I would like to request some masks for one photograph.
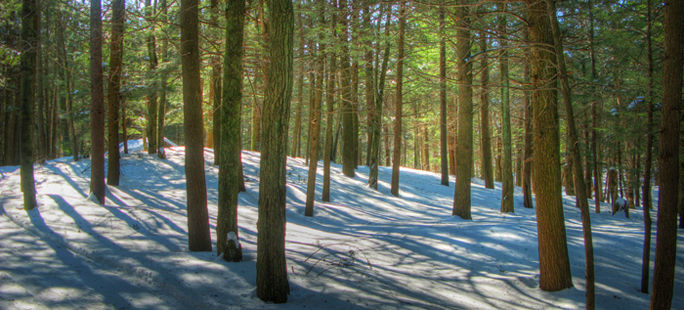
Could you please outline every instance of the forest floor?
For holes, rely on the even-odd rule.
[[[359,167],[355,178],[343,177],[340,166],[332,165],[331,203],[316,202],[315,217],[304,217],[307,169],[303,158],[288,158],[286,257],[291,292],[287,304],[276,305],[260,302],[255,293],[259,153],[244,151],[243,160],[247,191],[239,195],[239,233],[244,253],[244,262],[227,263],[211,252],[188,252],[185,199],[184,148],[167,148],[167,161],[145,153],[133,144],[131,153],[121,158],[121,186],[109,187],[104,208],[88,200],[90,160],[58,159],[34,166],[39,209],[23,211],[18,167],[0,167],[0,309],[413,309],[497,309],[584,308],[584,249],[580,216],[573,197],[563,196],[565,218],[574,288],[552,293],[539,290],[538,261],[535,209],[523,209],[520,188],[516,188],[514,214],[499,213],[501,189],[485,189],[481,180],[472,179],[472,222],[452,216],[453,178],[450,187],[441,186],[439,174],[402,168],[400,180],[400,197],[391,196],[389,186],[392,168],[380,167],[379,192],[367,188],[368,167]],[[596,273],[596,304],[598,309],[648,309],[649,295],[639,293],[643,235],[642,209],[632,210],[628,219],[621,213],[612,216],[606,203],[598,214],[592,212]],[[212,151],[206,149],[208,205],[214,250],[218,178]],[[674,292],[684,292],[684,231],[679,231]],[[675,294],[672,309],[684,309],[684,294]],[[322,161],[318,170],[316,198],[321,197]],[[656,241],[653,235],[651,265]]]

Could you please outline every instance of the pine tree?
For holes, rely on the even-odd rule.
[[[403,75],[404,53],[404,44],[406,21],[406,3],[402,1],[399,11],[399,30],[397,48],[398,48],[396,82],[396,93],[394,111],[394,136],[392,170],[391,187],[391,193],[395,196],[399,196],[399,180],[401,156],[402,144],[402,117],[403,95]]]
[[[445,25],[445,8],[442,4],[439,9],[439,22],[440,44],[440,123],[440,154],[441,176],[441,184],[447,186],[449,185],[448,156],[447,145],[448,132],[447,134],[447,110],[446,77],[446,39],[444,31]]]
[[[104,205],[105,201],[104,147],[104,133],[105,119],[102,65],[102,33],[101,0],[92,0],[90,7],[90,69],[91,91],[91,111],[90,115],[91,139],[91,171],[90,190],[100,204]]]
[[[505,49],[502,52],[500,63],[500,73],[502,88],[501,87],[502,110],[503,152],[503,175],[502,186],[501,213],[514,212],[514,189],[512,169],[512,157],[510,109],[508,66],[508,54],[505,47],[506,41],[505,35],[506,31],[506,18],[501,16],[499,22],[499,31],[501,35],[499,44]],[[506,10],[505,3],[504,10]]]
[[[20,62],[21,70],[21,86],[19,95],[21,102],[21,148],[21,163],[20,168],[21,184],[21,188],[23,192],[25,210],[31,210],[37,206],[33,164],[33,138],[35,87],[34,88],[35,72],[37,57],[38,40],[40,25],[40,11],[36,0],[24,0],[21,15],[21,58]]]
[[[110,65],[108,87],[107,115],[108,137],[108,157],[107,184],[116,186],[119,184],[120,170],[119,135],[119,113],[121,96],[120,91],[120,85],[122,66],[123,49],[125,2],[124,0],[112,0],[112,7],[111,37],[110,48]]]

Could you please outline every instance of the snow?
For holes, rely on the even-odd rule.
[[[129,142],[130,155],[121,155],[121,186],[108,188],[105,207],[99,206],[88,198],[90,163],[86,158],[75,163],[66,157],[35,166],[39,208],[28,212],[23,210],[18,167],[0,167],[0,309],[356,309],[449,309],[584,308],[584,253],[580,216],[572,197],[563,196],[574,288],[551,293],[539,290],[535,210],[523,208],[520,188],[515,191],[515,214],[500,214],[500,184],[494,189],[485,189],[481,180],[472,180],[472,222],[451,215],[454,187],[441,186],[439,174],[405,168],[401,170],[400,197],[392,197],[389,190],[390,168],[380,167],[379,192],[367,187],[368,167],[360,167],[355,178],[343,177],[340,166],[332,164],[331,203],[316,202],[314,217],[304,217],[307,169],[303,158],[288,158],[286,254],[291,293],[286,305],[263,304],[255,295],[259,152],[242,152],[247,192],[239,194],[239,232],[244,262],[228,263],[211,252],[188,252],[185,201],[184,147],[171,147],[166,150],[167,161],[142,152],[142,143]],[[649,296],[639,292],[643,233],[642,210],[631,210],[629,220],[621,214],[612,215],[606,203],[599,214],[592,213],[596,271],[596,304],[599,309],[647,309]],[[215,239],[218,169],[213,164],[213,152],[206,150],[206,164],[210,225]],[[684,290],[683,234],[679,231],[675,285],[675,292]],[[673,309],[684,309],[684,295],[674,294]],[[320,197],[323,170],[320,162],[316,198]]]

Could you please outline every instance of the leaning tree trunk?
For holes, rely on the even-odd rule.
[[[662,114],[660,130],[658,167],[659,175],[659,204],[657,218],[657,232],[655,262],[650,309],[670,309],[672,303],[675,268],[677,233],[676,221],[678,197],[679,167],[679,137],[680,123],[679,114],[682,104],[682,71],[684,64],[684,56],[682,52],[684,45],[684,1],[666,1],[664,26],[665,34],[665,53],[663,69],[663,81]]]
[[[110,51],[110,70],[108,88],[108,108],[107,112],[108,136],[108,157],[107,184],[117,186],[119,183],[120,172],[119,135],[119,103],[121,98],[120,89],[120,84],[122,65],[124,28],[125,0],[113,0],[112,5],[112,15]]]
[[[30,210],[37,207],[33,165],[33,137],[34,115],[35,87],[34,85],[37,56],[38,40],[40,25],[40,11],[36,0],[24,0],[21,15],[22,24],[21,33],[21,57],[20,61],[21,73],[21,93],[19,94],[21,105],[21,132],[20,136],[21,160],[20,170],[21,180],[21,188],[23,192],[24,204],[24,210]]]
[[[285,234],[286,172],[287,136],[288,129],[293,81],[293,39],[294,15],[291,1],[268,0],[269,14],[269,69],[267,73],[261,137],[261,157],[258,216],[257,225],[258,229],[257,244],[257,269],[256,286],[257,296],[265,302],[286,303],[289,292],[285,254]]]
[[[181,49],[184,113],[184,132],[186,139],[185,171],[186,177],[188,241],[190,251],[211,251],[212,247],[211,243],[206,194],[206,184],[204,168],[203,145],[203,131],[200,78],[199,35],[198,0],[182,0],[180,17],[181,25]]]
[[[534,90],[532,100],[533,105],[534,157],[533,168],[534,172],[533,179],[536,194],[537,208],[537,223],[539,254],[540,278],[540,289],[547,291],[555,291],[573,287],[568,254],[561,193],[558,118],[555,87],[556,81],[556,61],[554,53],[546,47],[554,44],[548,9],[548,1],[527,0],[529,35],[531,47],[531,73]]]

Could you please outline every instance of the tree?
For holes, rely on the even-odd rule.
[[[305,207],[305,216],[313,216],[313,212],[315,193],[315,188],[317,171],[319,156],[319,143],[321,115],[321,107],[323,88],[323,76],[325,56],[323,52],[325,50],[324,37],[320,30],[318,36],[319,47],[315,62],[316,70],[314,87],[315,91],[314,99],[311,105],[310,136],[309,162],[307,184],[307,193]],[[320,25],[325,26],[324,9],[325,4],[323,0],[317,0],[316,4]]]
[[[351,71],[349,45],[348,41],[349,33],[348,9],[347,0],[340,0],[339,5],[341,14],[342,26],[342,32],[339,37],[341,45],[341,84],[342,99],[341,103],[342,125],[342,155],[343,175],[350,177],[354,177],[355,173],[355,165],[357,158],[354,148],[354,116],[352,100]]]
[[[240,157],[241,153],[240,133],[241,123],[242,91],[242,82],[243,78],[242,69],[245,4],[244,0],[228,1],[225,12],[226,20],[224,65],[223,76],[223,88],[222,103],[219,110],[221,123],[213,126],[220,126],[219,195],[217,225],[216,231],[217,235],[217,254],[228,261],[240,261],[242,257],[242,250],[239,242],[238,225],[238,199],[241,161]]]
[[[104,205],[105,201],[104,144],[104,100],[102,65],[102,33],[101,0],[92,0],[90,7],[90,69],[91,91],[91,117],[90,121],[91,135],[91,171],[90,190],[100,204]]]
[[[325,147],[324,145],[324,166],[323,187],[321,197],[322,201],[329,202],[330,200],[330,164],[333,144],[332,139],[333,126],[334,124],[333,119],[335,100],[335,89],[337,65],[336,55],[335,55],[334,51],[328,51],[329,63],[326,91],[326,103],[327,107],[326,118]],[[336,21],[336,16],[333,9],[331,20],[331,29],[333,37],[335,37]]]
[[[107,184],[115,186],[119,184],[120,171],[119,136],[119,103],[121,99],[120,88],[120,83],[122,67],[123,45],[124,26],[125,0],[112,0],[112,18],[111,31],[110,54],[110,66],[108,86],[107,118],[108,136],[108,159]]]
[[[258,217],[257,224],[258,229],[257,246],[257,296],[265,302],[286,303],[289,292],[285,254],[285,235],[286,171],[287,137],[288,128],[293,80],[293,39],[294,17],[292,1],[268,0],[269,13],[268,36],[268,55],[270,63],[267,73],[261,132],[261,154]]]
[[[198,30],[199,24],[197,0],[182,0],[180,13],[181,23],[181,55],[183,90],[184,114],[184,133],[186,138],[185,157],[185,164],[188,224],[188,243],[190,251],[212,251],[206,197],[206,184],[204,168],[203,143],[203,131],[202,112],[200,92],[200,74],[199,41]]]
[[[529,36],[531,47],[531,73],[534,90],[532,98],[533,110],[533,139],[534,157],[533,168],[534,172],[533,179],[536,195],[537,206],[536,210],[537,216],[540,274],[540,289],[548,291],[555,291],[572,287],[572,281],[568,254],[561,194],[558,124],[558,118],[555,86],[556,80],[556,61],[554,53],[545,46],[553,45],[553,38],[548,11],[549,0],[542,1],[532,0],[527,0]]]
[[[21,31],[21,58],[20,62],[21,70],[21,93],[19,94],[21,102],[21,163],[20,168],[21,184],[21,188],[24,194],[24,210],[31,210],[37,206],[33,166],[33,140],[34,108],[35,92],[34,81],[37,56],[38,40],[40,25],[40,11],[36,0],[24,0],[21,15],[22,24]]]
[[[165,70],[160,73],[160,93],[157,116],[157,139],[159,150],[158,148],[157,154],[159,158],[164,159],[165,157],[164,147],[165,143],[164,138],[164,128],[167,100],[167,73]],[[161,50],[161,61],[163,62],[168,61],[168,40],[166,35],[162,37]],[[166,0],[161,0],[160,4],[162,12],[161,15],[161,20],[164,25],[167,21],[168,9]]]
[[[494,188],[494,180],[492,162],[492,154],[490,129],[489,112],[489,93],[488,88],[489,78],[488,57],[486,51],[488,47],[487,39],[485,31],[480,31],[480,48],[483,53],[481,56],[481,89],[480,122],[480,129],[482,161],[482,171],[485,182],[485,187],[492,189]]]
[[[151,78],[151,83],[149,91],[147,95],[148,115],[147,127],[148,149],[148,154],[154,154],[158,151],[157,117],[158,110],[156,78]],[[154,33],[155,29],[155,16],[154,7],[151,3],[151,0],[145,0],[145,5],[146,19],[151,25],[151,30],[147,37],[146,41],[148,52],[149,64],[148,68],[150,76],[154,76],[156,71],[158,62],[156,50],[156,41]]]
[[[440,153],[441,175],[441,184],[447,186],[449,185],[448,159],[447,140],[448,136],[447,131],[447,106],[446,83],[446,39],[444,31],[445,25],[445,9],[442,4],[439,9],[439,22],[440,44],[440,123]]]
[[[684,18],[684,3],[680,1],[666,1],[664,22],[665,36],[665,51],[663,71],[663,90],[658,163],[659,179],[659,202],[657,218],[657,229],[655,263],[650,309],[670,309],[672,301],[676,253],[677,231],[677,215],[679,168],[679,136],[680,124],[679,111],[682,105],[682,74],[684,63]]]
[[[466,6],[461,6],[456,8],[457,46],[456,45],[457,61],[457,81],[459,86],[458,115],[458,123],[456,147],[456,151],[459,159],[456,163],[456,174],[455,189],[452,215],[457,215],[464,219],[471,219],[471,199],[470,195],[473,151],[472,147],[473,123],[472,87],[472,63],[470,60],[470,50],[471,44],[468,13],[470,9]],[[463,0],[461,4],[465,4]]]
[[[375,104],[372,112],[371,133],[369,142],[370,146],[369,163],[369,187],[377,190],[378,172],[378,168],[380,161],[380,142],[382,130],[382,121],[385,80],[389,57],[390,46],[389,39],[389,22],[391,18],[391,7],[387,5],[387,15],[385,23],[385,44],[382,63],[380,69],[378,81],[375,87],[376,92],[374,96]],[[380,46],[378,43],[378,50]]]
[[[500,46],[504,47],[501,57],[500,64],[500,74],[502,86],[501,90],[502,108],[503,154],[503,168],[501,208],[501,213],[514,212],[514,189],[512,169],[512,156],[510,111],[509,90],[508,65],[508,54],[505,47],[506,41],[505,35],[506,29],[506,18],[501,16],[499,22],[499,32],[501,33],[500,42]],[[505,3],[503,10],[506,10]]]
[[[398,51],[397,61],[396,86],[396,92],[394,112],[394,137],[392,169],[391,190],[392,195],[399,196],[399,180],[402,144],[402,121],[403,91],[403,76],[404,54],[404,44],[406,17],[406,3],[402,1],[399,11],[399,30],[397,47]]]

